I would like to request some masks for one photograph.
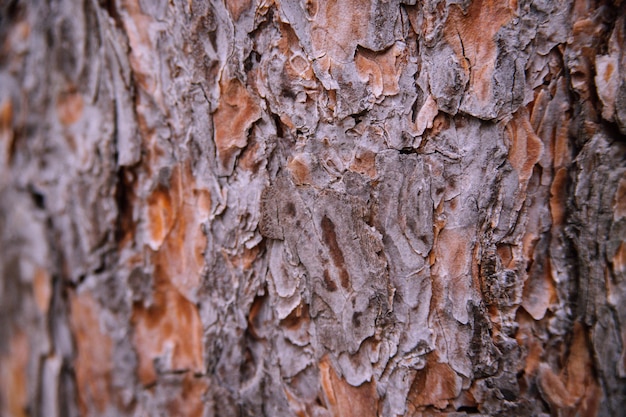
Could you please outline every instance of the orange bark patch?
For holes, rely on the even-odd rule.
[[[510,140],[509,153],[509,161],[518,174],[520,183],[525,185],[530,178],[534,167],[539,160],[543,151],[543,145],[540,138],[536,135],[530,123],[528,115],[524,108],[516,113],[507,126],[506,130]]]
[[[563,167],[568,164],[571,158],[570,156],[569,143],[569,119],[564,117],[559,123],[559,125],[555,133],[554,148],[554,156],[553,154],[555,168],[559,168]]]
[[[615,221],[617,221],[625,217],[626,217],[626,177],[622,177],[619,182],[618,187],[614,199],[613,209],[614,213],[614,217]]]
[[[208,218],[210,214],[212,206],[212,202],[211,195],[208,190],[200,189],[195,189],[194,193],[197,205],[198,213],[202,218]]]
[[[472,243],[465,229],[453,229],[443,228],[437,236],[431,254],[434,260],[432,272],[433,280],[433,302],[439,309],[447,297],[452,303],[452,314],[454,318],[462,323],[467,323],[468,318],[467,301],[472,295],[472,286],[473,282],[471,262],[472,256]]]
[[[541,320],[544,316],[550,304],[556,300],[556,289],[551,274],[551,264],[549,258],[547,258],[544,273],[538,276],[529,276],[525,284],[523,292],[522,305],[527,312],[536,320]]]
[[[43,315],[47,314],[50,303],[51,295],[52,291],[50,274],[44,268],[37,266],[33,278],[33,289],[35,301],[40,311]]]
[[[602,105],[602,117],[609,121],[614,121],[616,94],[619,88],[620,76],[619,71],[615,71],[615,67],[619,65],[619,59],[616,52],[614,55],[606,56],[597,56],[595,62],[596,75],[595,78],[596,90]]]
[[[311,63],[303,52],[300,42],[296,34],[290,25],[282,23],[280,25],[281,37],[277,45],[280,51],[287,59],[286,65],[284,66],[285,74],[289,79],[299,83],[303,80],[313,80],[315,76]]]
[[[172,191],[160,183],[147,199],[148,219],[149,244],[152,249],[157,250],[160,248],[165,238],[173,226],[177,213],[177,204],[173,204],[172,197]]]
[[[433,128],[436,118],[439,112],[438,106],[433,96],[429,94],[425,102],[417,113],[414,125],[415,133],[417,135],[422,135],[425,131],[427,129]],[[434,131],[433,134],[437,134]]]
[[[299,330],[301,327],[306,326],[310,323],[310,319],[308,307],[305,303],[304,305],[301,304],[296,308],[285,318],[280,322],[281,326],[282,327],[288,330]],[[254,314],[252,308],[250,314]]]
[[[378,398],[374,382],[366,382],[356,388],[337,375],[331,364],[329,359],[325,356],[321,360],[319,365],[322,390],[325,396],[327,406],[331,411],[331,415],[346,417],[361,417],[376,416],[378,408]]]
[[[148,227],[150,234],[149,246],[157,251],[153,256],[154,264],[160,266],[177,290],[189,299],[193,299],[193,295],[199,284],[200,275],[204,264],[204,252],[207,241],[201,227],[202,223],[207,220],[211,209],[211,196],[207,190],[195,188],[195,182],[189,164],[185,163],[183,168],[176,166],[172,171],[168,185],[159,184],[148,199]]]
[[[174,227],[161,248],[154,258],[155,263],[163,267],[174,284],[182,294],[192,299],[192,295],[199,285],[200,276],[204,263],[204,252],[207,242],[206,237],[202,231],[197,209],[191,205],[186,204],[181,207],[180,215],[176,220]]]
[[[589,349],[586,332],[582,324],[575,322],[573,337],[570,347],[570,351],[563,369],[559,375],[555,374],[547,364],[541,364],[539,368],[538,381],[542,395],[555,409],[572,409],[576,407],[580,416],[595,416],[598,412],[599,404],[600,388],[593,371],[593,361]]]
[[[337,237],[335,224],[326,215],[321,219],[322,238],[329,250],[329,253],[335,267],[339,276],[339,280],[343,288],[347,290],[350,286],[350,277],[346,267],[344,255],[339,244]]]
[[[376,155],[375,153],[369,150],[365,149],[359,149],[356,153],[352,162],[349,168],[351,171],[363,174],[373,179],[376,177],[377,173],[375,165]]]
[[[510,245],[506,244],[501,244],[497,246],[497,253],[501,260],[502,264],[505,268],[510,268],[514,267],[514,260],[512,251]]]
[[[492,78],[497,51],[497,47],[494,37],[501,27],[512,18],[517,7],[517,0],[502,1],[498,0],[474,0],[470,4],[465,14],[459,6],[451,6],[444,32],[445,41],[450,44],[458,58],[458,62],[469,72],[471,67],[470,89],[475,95],[479,102],[486,103],[491,99],[492,91]]]
[[[249,9],[251,4],[251,0],[228,0],[225,2],[228,10],[235,21],[238,21],[240,17],[245,11]]]
[[[13,143],[14,137],[12,125],[13,117],[13,107],[11,99],[5,99],[0,105],[0,146],[2,150],[2,154],[0,154],[1,162],[4,158],[4,162],[10,162],[13,149]]]
[[[233,161],[236,153],[247,145],[247,140],[248,131],[254,121],[259,119],[261,115],[260,108],[252,96],[238,79],[231,79],[231,80],[220,83],[221,95],[219,101],[218,107],[213,116],[214,124],[214,139],[217,149],[217,153],[223,169],[230,169],[230,165]]]
[[[139,0],[123,0],[121,5],[126,13],[121,14],[125,32],[128,36],[130,49],[129,54],[129,61],[134,73],[134,78],[140,87],[154,98],[156,102],[162,105],[163,101],[159,90],[158,92],[159,84],[155,70],[158,66],[154,65],[154,59],[152,51],[156,50],[150,37],[150,27],[153,22],[153,17],[143,13]]]
[[[204,402],[203,397],[208,388],[208,384],[204,380],[195,378],[191,374],[186,374],[178,391],[176,396],[166,404],[169,416],[194,417],[202,417],[204,410]]]
[[[311,161],[310,155],[306,154],[298,154],[291,158],[288,163],[287,167],[296,185],[310,184],[311,181],[310,176],[310,169]]]
[[[11,99],[5,99],[0,105],[0,134],[4,134],[5,131],[11,130],[13,117],[13,107]]]
[[[565,370],[565,374],[567,378],[566,386],[569,392],[576,398],[582,398],[586,391],[587,385],[595,383],[592,368],[592,360],[587,343],[584,327],[579,323],[574,324],[574,333],[572,342],[570,348],[570,352]]]
[[[244,247],[241,253],[238,253],[227,258],[231,266],[235,268],[239,268],[241,270],[249,270],[254,262],[258,259],[258,255],[260,251],[259,246],[255,246],[249,249]]]
[[[79,120],[82,115],[84,106],[84,101],[82,95],[77,92],[68,92],[60,94],[57,98],[56,105],[57,116],[60,122],[65,125],[70,125]]]
[[[463,230],[455,229],[451,229],[443,228],[438,235],[438,244],[435,252],[435,258],[440,261],[440,267],[441,271],[446,273],[450,277],[456,277],[468,273],[470,262],[469,240]]]
[[[146,307],[140,303],[136,303],[133,308],[132,320],[134,327],[133,341],[139,358],[138,375],[139,379],[145,386],[156,382],[157,374],[153,364],[155,359],[160,358],[161,364],[166,371],[192,371],[197,374],[203,372],[203,361],[202,326],[197,307],[180,294],[172,285],[162,269],[157,267],[155,271],[155,287],[152,306]]]
[[[24,51],[24,44],[27,40],[31,32],[31,27],[27,21],[17,21],[16,16],[11,19],[11,29],[3,38],[4,43],[0,45],[0,54],[6,57],[13,55],[23,55]],[[27,17],[22,15],[19,19],[24,19]]]
[[[357,42],[365,36],[370,18],[370,9],[371,5],[370,1],[354,0],[338,0],[334,1],[319,2],[320,6],[316,8],[317,12],[311,27],[311,42],[316,57],[326,56],[329,60],[329,65],[348,62],[352,59]]]
[[[409,392],[409,408],[431,405],[441,409],[447,406],[449,401],[459,396],[461,389],[462,378],[447,364],[438,362],[436,354],[430,354],[427,358],[427,363],[424,369],[418,370]]]
[[[248,171],[253,173],[257,173],[260,166],[263,160],[264,156],[262,152],[259,152],[261,148],[257,140],[252,136],[248,145],[242,153],[240,157],[238,162],[238,166],[243,170]]]
[[[614,66],[610,63],[606,66],[605,70],[604,79],[606,81],[608,81],[611,76],[612,75],[614,70]]]
[[[550,210],[552,217],[553,224],[558,226],[563,225],[565,218],[566,211],[567,193],[568,172],[566,168],[560,168],[556,173],[550,189]]]
[[[17,417],[26,417],[27,397],[27,369],[29,353],[28,336],[20,330],[12,336],[9,345],[8,355],[0,357],[0,395],[2,400],[0,403],[3,407],[0,411],[7,415]]]
[[[516,334],[516,339],[519,345],[524,347],[526,351],[525,365],[524,370],[526,378],[534,378],[535,375],[539,367],[544,350],[542,343],[535,335],[534,329],[535,321],[524,309],[518,309],[516,317],[516,321],[519,325],[519,330]]]
[[[383,95],[396,95],[399,91],[399,79],[406,60],[406,49],[395,44],[385,52],[375,52],[362,48],[357,49],[355,58],[355,62],[358,74],[361,81],[368,83],[372,91],[376,97]]]
[[[538,239],[538,237],[534,230],[524,233],[522,240],[522,248],[523,258],[531,262],[534,258],[534,252]],[[531,225],[536,227],[536,224]]]
[[[77,353],[75,365],[79,402],[83,415],[93,414],[92,406],[100,413],[106,409],[110,401],[112,369],[112,342],[110,338],[101,328],[99,319],[100,315],[100,307],[89,292],[80,294],[73,294],[70,299],[71,307],[71,316],[70,321],[76,343]]]
[[[262,338],[262,334],[263,328],[267,326],[268,321],[264,314],[264,309],[266,308],[266,304],[268,300],[267,294],[262,296],[257,296],[254,300],[250,308],[248,316],[248,330],[254,339],[258,339]],[[297,311],[301,311],[298,307]]]
[[[553,406],[559,409],[572,407],[575,403],[575,399],[567,390],[562,380],[551,370],[549,365],[544,363],[539,366],[538,379],[540,389],[544,398]]]
[[[626,242],[621,242],[619,247],[614,256],[612,260],[613,266],[613,270],[615,274],[622,274],[626,273]]]
[[[207,220],[213,204],[208,190],[197,188],[189,162],[183,162],[182,166],[177,165],[171,171],[169,179],[162,179],[147,200],[147,210],[149,238],[148,244],[155,250],[150,257],[154,266],[154,290],[152,304],[147,306],[140,302],[133,306],[134,342],[139,358],[138,376],[141,382],[148,385],[154,382],[158,376],[152,362],[158,358],[165,371],[185,371],[202,372],[203,364],[202,326],[197,308],[193,302],[204,263],[204,250],[206,246],[206,238],[202,232],[202,223]]]

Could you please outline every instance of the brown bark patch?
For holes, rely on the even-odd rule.
[[[13,119],[13,105],[11,99],[5,99],[0,105],[0,145],[2,148],[2,154],[0,158],[3,158],[5,163],[10,162],[13,149],[13,143],[14,137],[12,125]]]
[[[439,269],[449,277],[457,277],[463,275],[469,272],[470,258],[471,253],[470,248],[470,242],[464,230],[443,228],[438,235],[437,246],[435,253],[435,257],[440,265]]]
[[[461,378],[448,364],[438,362],[437,354],[430,354],[427,358],[427,363],[424,369],[418,370],[411,386],[408,396],[410,407],[433,406],[443,410],[447,406],[449,401],[459,396],[461,389]]]
[[[354,0],[340,0],[334,1],[321,2],[311,27],[311,42],[316,57],[324,56],[329,59],[329,67],[334,63],[345,63],[352,60],[357,42],[365,35],[370,19],[370,9],[371,5],[370,1]]]
[[[553,224],[556,226],[560,226],[564,224],[566,212],[566,207],[568,195],[567,196],[568,172],[566,168],[560,168],[556,173],[550,189],[550,210],[552,217]]]
[[[371,90],[377,98],[383,95],[396,95],[399,91],[399,79],[406,60],[406,49],[395,44],[384,52],[376,52],[368,50],[364,48],[358,48],[355,57],[355,62],[358,75],[361,81],[369,84]]]
[[[46,315],[48,311],[52,292],[51,277],[48,271],[38,265],[35,270],[33,278],[33,290],[35,301],[42,315]]]
[[[193,417],[202,417],[204,414],[204,401],[203,397],[209,387],[206,381],[196,378],[188,373],[184,377],[182,382],[172,397],[173,397],[167,404],[167,410],[170,416]]]
[[[14,333],[10,341],[8,354],[4,355],[0,357],[0,390],[1,406],[0,411],[7,415],[15,417],[26,417],[27,397],[27,369],[29,353],[29,347],[27,335],[21,331]]]
[[[255,246],[249,249],[244,247],[241,252],[231,256],[228,256],[228,260],[232,266],[239,269],[244,271],[248,270],[252,268],[253,264],[258,258],[260,250],[259,246]]]
[[[83,114],[84,102],[82,95],[77,92],[65,92],[67,93],[62,93],[57,97],[56,108],[59,121],[65,125],[70,125],[78,121]]]
[[[348,271],[346,270],[345,259],[338,242],[334,223],[326,216],[324,216],[321,221],[322,234],[322,238],[328,247],[330,254],[332,260],[339,273],[340,281],[341,285],[344,289],[348,289],[350,285],[350,279]]]
[[[510,268],[514,267],[514,261],[511,245],[505,244],[497,245],[496,251],[501,260],[502,264],[505,268]]]
[[[159,83],[154,72],[153,59],[153,54],[151,53],[155,48],[150,37],[150,27],[153,21],[152,17],[144,13],[139,0],[123,0],[121,5],[126,13],[121,14],[125,32],[128,37],[130,49],[129,52],[129,61],[134,73],[134,78],[139,86],[148,93],[160,104],[162,104],[162,98],[157,91]]]
[[[450,300],[453,308],[444,314],[451,314],[462,323],[467,323],[468,318],[467,301],[472,295],[472,286],[473,282],[471,262],[472,256],[472,241],[466,229],[459,228],[453,229],[444,228],[437,234],[432,250],[430,254],[434,263],[432,270],[433,282],[433,308],[449,308],[443,306]]]
[[[251,135],[247,146],[240,156],[238,163],[239,167],[244,170],[255,174],[257,173],[264,158],[263,151],[259,143],[254,136]]]
[[[112,358],[112,340],[103,330],[100,323],[101,309],[90,293],[74,294],[70,299],[72,312],[70,320],[76,343],[77,354],[75,362],[76,377],[79,401],[83,415],[93,414],[92,405],[100,413],[106,409],[110,402],[112,370],[113,363]]]
[[[196,373],[201,373],[203,369],[202,362],[203,353],[202,336],[202,325],[197,307],[178,292],[172,285],[162,269],[157,267],[155,271],[155,287],[152,305],[146,307],[140,303],[136,303],[133,307],[132,321],[134,325],[133,341],[139,358],[138,377],[142,384],[149,385],[156,381],[157,373],[154,367],[154,360],[159,359],[164,371],[174,372],[189,371]]]
[[[116,239],[120,247],[125,247],[127,244],[132,243],[136,235],[137,224],[134,212],[137,202],[136,194],[137,178],[136,174],[129,167],[123,167],[118,172],[115,195],[118,206],[118,215],[116,223],[116,229],[115,233]]]
[[[575,399],[567,390],[563,382],[552,370],[549,365],[544,363],[539,366],[538,377],[539,387],[543,397],[550,403],[550,405],[559,409],[572,407],[575,403]]]
[[[507,126],[507,133],[510,140],[509,153],[509,161],[518,174],[520,183],[525,184],[531,177],[534,165],[539,161],[543,151],[543,145],[540,138],[536,135],[530,123],[528,115],[524,108],[516,113]]]
[[[361,417],[376,416],[378,408],[378,397],[374,382],[366,382],[357,387],[352,386],[344,379],[338,376],[331,364],[327,356],[324,356],[319,365],[322,390],[324,394],[327,406],[331,410],[331,414],[335,416],[350,417]]]
[[[575,398],[579,399],[583,397],[587,391],[588,386],[595,384],[595,378],[593,374],[593,365],[585,330],[582,324],[576,323],[574,326],[573,339],[570,347],[570,351],[564,374],[567,378],[566,386],[568,390]]]
[[[566,116],[562,116],[561,121],[560,119],[556,129],[554,143],[554,156],[553,154],[555,168],[559,168],[564,167],[569,164],[571,157],[570,158],[569,141],[569,130],[570,120]]]
[[[302,185],[311,183],[310,172],[310,156],[302,154],[298,154],[289,160],[287,167],[296,185]]]
[[[296,83],[300,83],[304,80],[312,80],[316,78],[311,63],[303,52],[299,39],[295,32],[289,24],[280,23],[281,38],[278,42],[278,48],[283,56],[287,58],[284,68],[284,73],[286,81],[292,81]]]
[[[613,270],[616,275],[621,274],[626,274],[626,242],[622,241],[612,260]]]
[[[328,291],[333,292],[337,290],[337,286],[330,276],[328,270],[324,268],[323,274],[323,278],[325,287]]]
[[[150,246],[156,251],[160,248],[167,235],[173,226],[176,216],[176,205],[173,203],[171,193],[167,186],[159,184],[150,195],[147,200],[147,209],[149,241]]]
[[[525,361],[524,372],[527,379],[534,378],[539,367],[544,350],[541,340],[536,337],[534,328],[536,321],[523,309],[519,309],[516,316],[516,321],[519,326],[519,330],[516,335],[516,339],[519,345],[524,347],[526,351],[526,356]]]
[[[218,107],[213,116],[214,124],[214,138],[217,149],[217,153],[223,169],[230,170],[235,157],[238,151],[246,146],[248,141],[247,136],[252,123],[259,119],[261,115],[260,109],[253,97],[247,90],[245,86],[237,79],[232,79],[220,83],[221,96],[220,97]]]
[[[626,217],[626,177],[622,177],[619,182],[618,187],[614,199],[613,209],[614,213],[614,217],[615,221],[621,220],[621,219]]]
[[[211,196],[207,190],[196,188],[192,172],[188,163],[183,163],[183,167],[177,166],[172,170],[170,178],[167,184],[159,183],[148,199],[148,226],[150,235],[149,246],[157,251],[153,256],[154,263],[162,268],[173,284],[181,293],[191,299],[194,292],[199,284],[200,274],[204,265],[204,252],[207,241],[200,225],[207,219],[211,209]]]
[[[303,327],[308,326],[310,319],[308,305],[304,304],[305,305],[300,305],[296,308],[284,319],[280,323],[282,328],[293,331],[299,330]],[[251,312],[252,315],[252,309]]]
[[[168,180],[162,179],[148,199],[148,221],[152,248],[156,250],[152,255],[152,261],[155,266],[153,303],[149,307],[137,302],[134,306],[132,320],[135,326],[134,340],[139,358],[138,376],[141,382],[147,385],[157,380],[153,364],[154,359],[160,358],[162,367],[168,371],[202,371],[202,326],[197,308],[191,301],[199,285],[200,276],[204,263],[204,251],[206,247],[206,238],[202,232],[201,225],[208,217],[212,204],[210,193],[206,190],[197,188],[189,163],[184,162],[181,166],[174,167]],[[244,264],[251,263],[243,259]]]
[[[561,411],[576,410],[578,415],[585,416],[593,416],[597,415],[599,408],[600,387],[593,372],[593,362],[587,337],[586,330],[582,324],[577,322],[574,326],[573,337],[570,346],[570,350],[563,369],[558,376],[546,363],[539,365],[538,380],[540,391],[545,400],[554,408]]]
[[[358,149],[349,168],[351,171],[359,173],[367,176],[371,178],[375,178],[377,174],[375,165],[376,155],[375,153],[369,150],[365,149]]]
[[[428,129],[433,128],[435,120],[438,114],[439,110],[437,103],[433,96],[429,94],[425,102],[420,109],[415,117],[414,130],[415,128],[415,134],[421,135]],[[438,132],[432,132],[434,136]]]
[[[541,274],[529,276],[524,286],[522,301],[522,305],[527,312],[536,320],[542,320],[551,303],[555,301],[557,296],[556,292],[556,288],[552,279],[552,269],[550,259],[546,258],[546,263]]]
[[[240,17],[244,12],[250,8],[251,4],[251,0],[228,0],[225,2],[228,10],[235,21],[238,21]]]
[[[267,326],[268,322],[266,314],[267,311],[268,295],[257,295],[254,300],[250,308],[248,315],[248,331],[253,338],[257,340],[263,338],[263,329]]]
[[[485,103],[491,100],[492,94],[492,80],[497,54],[497,45],[494,37],[501,27],[511,19],[517,7],[517,0],[502,1],[498,0],[476,0],[471,2],[465,14],[459,6],[451,6],[447,22],[444,31],[444,36],[447,43],[451,45],[461,65],[469,72],[471,67],[470,89],[480,103]]]

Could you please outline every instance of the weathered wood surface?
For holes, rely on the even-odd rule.
[[[626,408],[626,5],[623,1],[473,0],[382,1],[262,0],[204,1],[72,0],[20,2],[8,0],[0,4],[0,414],[10,416],[243,416],[391,416],[395,415],[616,416]]]

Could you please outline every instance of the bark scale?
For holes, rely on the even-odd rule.
[[[63,0],[2,3],[0,16],[0,413],[11,416],[269,415],[344,416],[513,415],[616,416],[626,407],[626,5],[621,1],[464,0],[392,1],[246,0],[226,1]]]

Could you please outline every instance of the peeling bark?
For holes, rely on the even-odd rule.
[[[427,416],[431,415],[614,416],[626,408],[626,4],[622,0],[324,1],[315,0],[225,1],[62,0],[57,2],[4,2],[0,8],[0,412],[8,416],[262,415],[283,416]]]

